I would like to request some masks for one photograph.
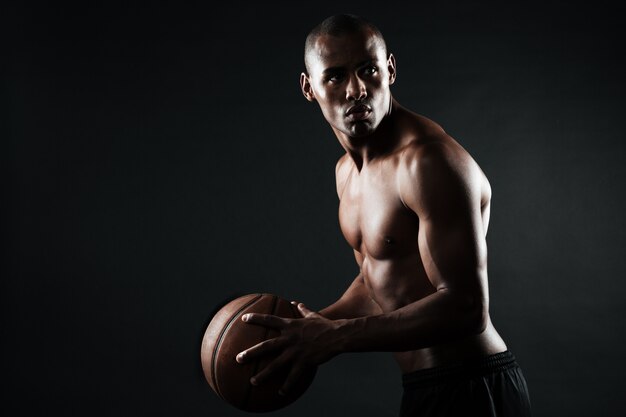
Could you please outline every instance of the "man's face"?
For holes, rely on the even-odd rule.
[[[389,110],[391,95],[389,87],[395,80],[395,62],[393,56],[387,58],[385,50],[379,39],[369,31],[339,36],[323,35],[317,38],[314,48],[307,53],[307,66],[310,74],[301,74],[301,84],[304,96],[310,101],[317,101],[325,118],[332,127],[351,137],[362,137],[373,133]]]

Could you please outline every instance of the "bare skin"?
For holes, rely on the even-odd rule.
[[[489,312],[486,235],[489,222],[491,190],[487,178],[472,157],[436,123],[404,108],[391,96],[390,87],[396,79],[395,57],[388,55],[375,33],[364,31],[340,36],[321,35],[307,58],[308,73],[301,74],[302,92],[307,100],[318,103],[323,114],[346,152],[336,164],[336,180],[341,230],[354,252],[360,272],[340,299],[317,313],[296,302],[303,318],[287,319],[261,314],[248,314],[242,318],[248,323],[281,329],[281,336],[250,348],[238,355],[237,360],[242,362],[266,355],[275,355],[275,359],[250,381],[254,384],[261,383],[279,368],[289,366],[290,372],[281,391],[288,391],[305,369],[325,362],[340,353],[363,351],[392,351],[402,373],[503,352],[508,348],[491,323]]]

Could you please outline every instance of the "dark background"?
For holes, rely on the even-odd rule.
[[[623,179],[625,175],[624,99],[623,7],[604,2],[548,2],[519,4],[460,2],[365,3],[295,3],[288,5],[195,2],[173,6],[159,1],[145,7],[100,3],[71,7],[58,4],[3,6],[1,106],[3,241],[1,308],[3,415],[22,416],[50,413],[67,416],[246,416],[214,396],[200,371],[199,344],[208,316],[217,304],[236,294],[261,291],[303,301],[316,310],[334,301],[358,272],[338,226],[333,164],[343,152],[315,104],[306,103],[299,90],[303,40],[310,28],[329,15],[341,12],[358,13],[378,24],[398,62],[398,80],[391,90],[400,103],[438,122],[476,158],[493,186],[492,219],[488,236],[492,320],[521,364],[528,382],[536,416],[615,416],[623,414],[625,249]],[[342,355],[322,367],[306,395],[274,416],[396,416],[399,407],[400,379],[390,356],[384,352]]]

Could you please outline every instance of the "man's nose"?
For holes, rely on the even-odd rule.
[[[353,75],[349,78],[346,90],[346,99],[350,101],[358,101],[363,99],[367,97],[367,93],[365,85],[360,79],[357,75]]]

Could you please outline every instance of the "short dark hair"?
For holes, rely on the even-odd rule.
[[[338,14],[327,18],[311,30],[308,35],[305,42],[304,57],[305,66],[308,72],[309,68],[307,61],[308,52],[314,48],[316,40],[321,36],[325,35],[338,36],[356,33],[362,31],[369,31],[375,35],[379,40],[386,54],[386,44],[383,36],[381,32],[374,24],[359,16],[351,14]]]

